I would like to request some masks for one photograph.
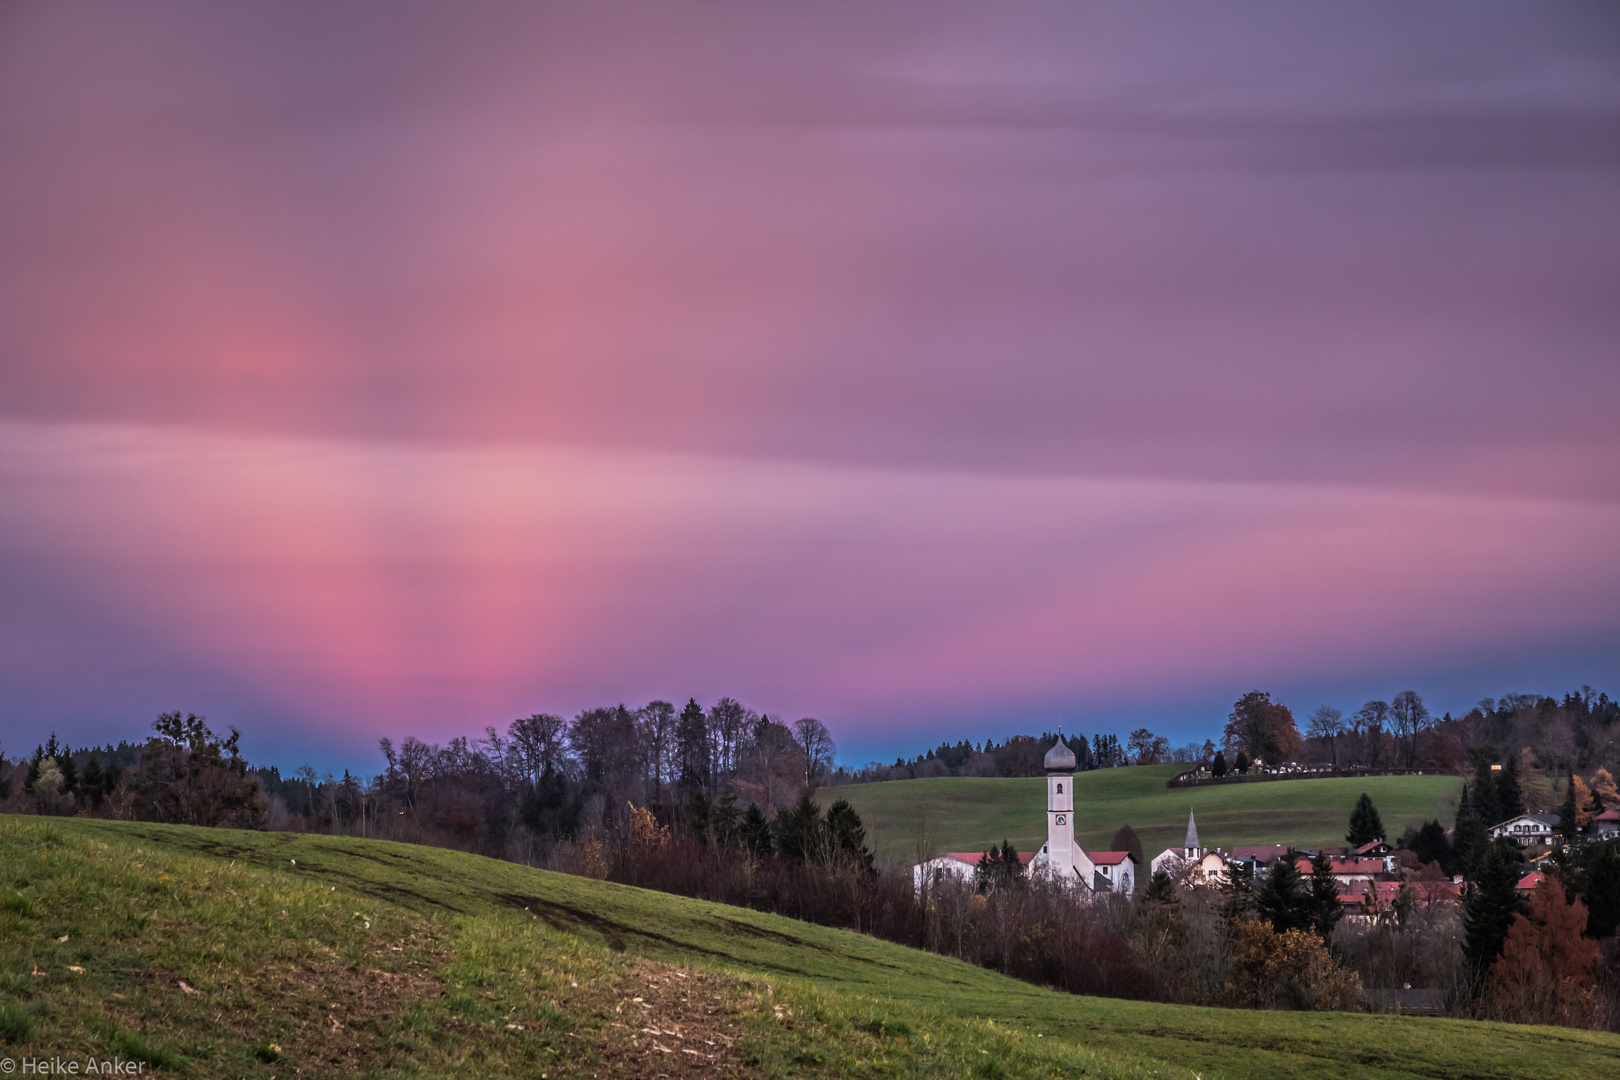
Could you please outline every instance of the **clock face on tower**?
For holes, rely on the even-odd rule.
[[[1061,825],[1065,824],[1065,816],[1062,814],[1058,814],[1055,819],[1056,824]]]

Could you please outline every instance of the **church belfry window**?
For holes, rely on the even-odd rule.
[[[1063,794],[1063,786],[1061,782],[1058,782],[1056,789],[1056,794]]]

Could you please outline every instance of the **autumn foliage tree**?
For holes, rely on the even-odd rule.
[[[1593,974],[1600,955],[1597,943],[1583,936],[1589,915],[1580,899],[1568,904],[1562,883],[1550,875],[1531,894],[1528,913],[1519,914],[1508,931],[1501,955],[1490,968],[1490,982],[1485,1003],[1489,1016],[1513,1022],[1551,1024],[1580,1027],[1591,1026],[1596,1009]]]
[[[1260,758],[1271,764],[1292,759],[1300,748],[1300,738],[1295,718],[1287,705],[1272,701],[1269,692],[1254,690],[1244,695],[1235,703],[1223,733],[1223,741],[1227,747],[1245,752],[1252,758]]]

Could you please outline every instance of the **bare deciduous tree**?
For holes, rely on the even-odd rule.
[[[793,726],[794,739],[804,757],[806,784],[813,788],[822,774],[832,767],[836,748],[831,736],[825,726],[818,719],[806,717],[795,722]]]

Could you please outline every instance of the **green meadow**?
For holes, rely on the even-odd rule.
[[[1462,781],[1449,775],[1265,781],[1170,789],[1164,783],[1186,767],[1167,764],[1076,773],[1074,818],[1077,837],[1086,848],[1107,850],[1117,829],[1127,824],[1136,829],[1148,858],[1184,840],[1189,809],[1196,814],[1200,838],[1205,847],[1283,843],[1307,848],[1343,843],[1350,813],[1361,792],[1369,793],[1392,840],[1408,825],[1436,817],[1450,827]],[[1035,849],[1045,840],[1045,778],[956,778],[948,777],[852,785],[836,789],[836,797],[846,798],[861,816],[880,853],[895,861],[913,862],[920,847],[936,851],[979,851],[1008,839],[1023,852]],[[835,797],[832,791],[823,791],[822,801]]]
[[[1587,1078],[1620,1072],[1620,1037],[1586,1032],[1395,1016],[1247,1012],[1084,998],[1052,992],[937,956],[793,920],[435,849],[353,839],[78,820],[0,817],[0,1062],[46,1059],[141,1062],[144,1074],[201,1077],[352,1076],[1137,1077],[1318,1077],[1328,1080],[1380,1077]]]

